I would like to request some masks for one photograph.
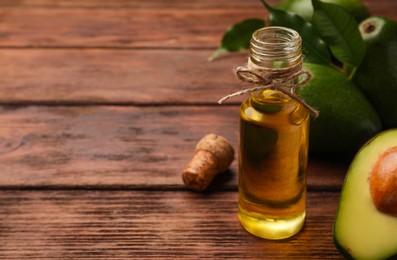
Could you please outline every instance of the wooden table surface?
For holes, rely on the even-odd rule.
[[[240,0],[116,0],[112,1],[90,0],[0,0],[0,259],[184,259],[223,259],[342,259],[332,243],[332,228],[340,190],[348,164],[310,158],[308,177],[307,219],[303,230],[293,238],[281,241],[268,241],[257,238],[244,231],[237,220],[237,162],[233,163],[230,170],[217,178],[209,191],[202,193],[191,192],[182,184],[181,171],[192,156],[195,143],[209,132],[224,135],[237,148],[239,99],[220,106],[216,102],[220,97],[241,87],[232,72],[233,67],[246,61],[247,53],[228,55],[210,64],[207,59],[217,47],[224,30],[232,24],[250,17],[262,18],[268,15],[259,0],[244,1]],[[366,0],[366,4],[373,14],[397,19],[397,3],[393,0]]]

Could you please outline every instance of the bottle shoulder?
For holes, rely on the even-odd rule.
[[[294,125],[298,125],[302,124],[308,120],[310,115],[308,111],[300,104],[294,100],[291,99],[280,102],[276,102],[267,100],[262,100],[251,96],[245,100],[242,104],[240,108],[240,119],[259,125],[267,126],[271,127],[274,126],[280,127],[284,126],[286,127]]]

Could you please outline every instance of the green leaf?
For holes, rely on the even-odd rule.
[[[314,10],[312,22],[317,29],[324,41],[326,42],[335,58],[346,65],[356,67],[360,64],[365,54],[365,45],[359,31],[357,23],[352,16],[341,7],[337,5],[328,3],[324,3],[318,0],[312,0]]]
[[[281,0],[275,7],[278,9],[298,14],[307,21],[311,21],[313,14],[313,9],[312,5],[311,0]],[[321,0],[324,2],[337,4],[343,8],[353,16],[358,23],[370,16],[370,14],[368,10],[364,4],[362,0]]]
[[[227,29],[225,33],[221,42],[221,46],[213,53],[209,59],[211,61],[218,57],[225,52],[233,52],[248,49],[250,44],[250,40],[253,32],[265,26],[265,21],[261,19],[251,18],[252,19],[247,19],[234,25]]]
[[[325,42],[321,39],[319,35],[311,23],[306,21],[301,17],[293,13],[287,12],[273,8],[266,3],[265,1],[261,0],[264,5],[269,13],[270,25],[277,26],[281,26],[293,29],[297,31],[301,35],[302,39],[302,43],[303,53],[305,56],[305,61],[312,63],[328,65],[331,64],[331,56],[328,48]]]

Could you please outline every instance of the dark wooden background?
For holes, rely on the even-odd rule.
[[[236,160],[229,171],[218,177],[208,192],[202,194],[190,191],[182,184],[181,171],[191,157],[197,141],[207,133],[225,135],[237,149],[239,99],[220,106],[216,102],[220,97],[240,87],[232,72],[234,66],[242,64],[248,55],[244,52],[225,56],[210,64],[207,59],[217,47],[224,30],[232,24],[250,17],[264,18],[268,15],[259,0],[191,0],[129,0],[102,1],[98,0],[0,0],[0,259],[125,259],[129,258],[178,259],[223,259],[342,259],[332,243],[332,228],[341,187],[348,164],[329,160],[309,159],[307,220],[302,232],[290,239],[281,241],[266,241],[250,235],[241,228],[237,218],[237,165]],[[366,4],[373,14],[397,19],[397,3],[393,0],[372,1],[366,0]]]

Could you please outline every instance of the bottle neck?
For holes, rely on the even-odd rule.
[[[265,27],[254,32],[250,42],[250,56],[249,58],[250,62],[263,69],[285,69],[296,66],[302,62],[302,41],[300,35],[294,30],[283,27]]]
[[[301,70],[302,60],[302,41],[300,36],[296,31],[283,27],[265,27],[254,32],[250,42],[250,54],[248,62],[248,67],[261,73],[261,76],[276,81],[284,81],[292,74]],[[258,91],[252,93],[252,97],[258,101],[267,102],[273,102],[281,104],[286,104],[291,99],[287,96],[277,91]],[[293,88],[291,88],[291,92],[293,93]]]

